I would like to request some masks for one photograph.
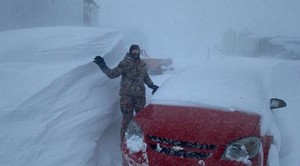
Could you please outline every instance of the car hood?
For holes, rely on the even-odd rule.
[[[260,136],[260,131],[259,124],[260,116],[255,114],[250,115],[243,112],[236,111],[232,112],[213,109],[195,107],[158,105],[149,105],[139,113],[134,119],[141,128],[145,136],[153,136],[161,138],[199,143],[221,145],[225,145],[232,141],[243,137],[252,136]]]

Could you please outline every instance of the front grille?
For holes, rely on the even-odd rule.
[[[165,138],[155,136],[147,135],[150,140],[156,142],[160,143],[167,144],[174,146],[177,146],[189,148],[194,148],[204,150],[215,150],[217,146],[216,145],[208,144],[194,143],[183,141],[181,141]]]
[[[167,138],[158,137],[158,136],[147,135],[148,139],[155,143],[149,143],[149,145],[151,149],[164,154],[175,156],[188,158],[201,159],[209,158],[213,155],[212,154],[211,152],[197,152],[200,150],[212,151],[216,149],[217,145],[207,144],[195,143],[184,141],[175,140]],[[184,148],[197,149],[199,149],[198,150],[191,151],[193,150],[186,151],[188,150],[183,150]],[[164,144],[172,147],[163,146],[162,144]]]
[[[158,146],[154,144],[150,144],[150,148],[153,150],[157,151],[164,154],[180,157],[190,158],[199,159],[203,159],[211,157],[211,156],[213,154],[209,153],[194,152],[181,150],[176,150],[171,148],[160,146]]]

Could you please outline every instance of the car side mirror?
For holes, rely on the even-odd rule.
[[[279,108],[286,107],[287,106],[286,102],[281,99],[275,98],[271,98],[270,103],[270,108],[271,110]]]

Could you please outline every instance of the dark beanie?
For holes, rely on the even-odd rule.
[[[131,51],[135,49],[137,50],[141,50],[140,49],[139,45],[131,45],[129,51],[129,53],[133,52]]]

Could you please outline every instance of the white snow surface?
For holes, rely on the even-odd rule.
[[[130,151],[130,153],[136,153],[142,151],[142,150],[147,148],[145,148],[146,146],[145,142],[144,144],[144,139],[142,137],[135,135],[133,135],[126,139],[126,143],[125,141],[127,147]]]
[[[224,64],[220,63],[216,64],[208,63],[203,63],[198,66],[192,67],[178,74],[161,86],[161,90],[152,99],[153,103],[169,104],[176,105],[194,105],[196,106],[207,105],[207,107],[219,107],[222,109],[230,111],[247,111],[250,113],[263,114],[268,106],[268,102],[263,95],[265,94],[263,90],[265,89],[262,84],[262,77],[259,71],[248,69],[245,70],[245,66],[241,66],[237,65],[233,67],[227,63]],[[175,91],[171,89],[177,89]]]
[[[95,28],[64,27],[56,28],[39,28],[0,32],[0,78],[0,161],[1,165],[12,166],[26,165],[35,166],[55,166],[59,165],[68,166],[121,166],[120,137],[119,139],[121,115],[119,108],[119,79],[109,80],[92,61],[94,56],[101,54],[108,60],[108,65],[112,67],[122,59],[125,53],[120,51],[116,54],[110,54],[115,50],[122,50],[120,43],[123,36],[114,30]],[[190,63],[186,66],[182,57],[173,57],[178,64],[174,63],[175,71],[166,75],[152,76],[153,81],[161,87],[152,97],[147,89],[147,102],[199,106],[216,106],[229,111],[238,110],[243,110],[262,115],[263,130],[271,129],[273,131],[262,131],[273,133],[276,137],[276,146],[272,146],[270,153],[271,166],[294,166],[300,164],[300,135],[299,126],[300,65],[300,61],[237,57],[225,57],[217,54],[209,59],[193,59],[194,63]],[[283,99],[288,103],[287,107],[271,112],[267,110],[269,97],[275,97]],[[195,85],[201,85],[202,89],[194,89]],[[219,92],[224,92],[222,96],[214,96]],[[215,87],[213,92],[209,90],[209,86]],[[235,95],[230,95],[233,89]],[[240,80],[243,84],[237,84]],[[241,90],[247,87],[247,91]]]

